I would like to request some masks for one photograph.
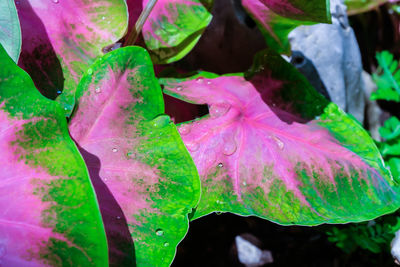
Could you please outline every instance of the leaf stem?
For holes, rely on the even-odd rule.
[[[123,46],[134,45],[143,27],[143,26],[154,7],[157,1],[158,0],[149,0],[146,6],[142,11],[135,25],[128,34],[126,39]]]

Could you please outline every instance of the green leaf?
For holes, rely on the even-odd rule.
[[[400,102],[400,86],[399,84],[400,80],[400,76],[399,65],[397,61],[393,59],[393,55],[387,51],[382,51],[384,52],[377,53],[376,57],[378,62],[379,67],[377,71],[373,74],[373,78],[378,88],[377,91],[371,94],[371,100],[377,100],[381,99],[384,100]]]
[[[0,158],[1,164],[0,183],[0,207],[2,211],[0,217],[0,248],[7,253],[2,255],[1,262],[6,266],[108,266],[106,237],[97,202],[84,161],[70,137],[64,113],[59,104],[44,97],[38,92],[29,76],[13,62],[0,44],[0,61],[2,65],[0,69]]]
[[[21,48],[21,31],[18,16],[14,2],[14,0],[1,0],[0,3],[0,44],[2,44],[4,48],[16,64],[17,64]]]
[[[400,135],[400,120],[396,117],[392,117],[385,121],[385,122],[383,127],[380,127],[379,132],[383,139],[384,138],[386,140],[392,140],[398,138]]]

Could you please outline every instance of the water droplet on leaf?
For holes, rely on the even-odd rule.
[[[182,91],[183,89],[183,87],[181,86],[177,86],[176,90],[178,91]]]
[[[163,236],[164,235],[164,231],[161,229],[157,229],[156,231],[156,235],[159,236]]]
[[[100,93],[101,91],[100,87],[97,87],[95,90],[96,93]]]
[[[218,211],[214,213],[217,215],[221,215],[223,213],[219,211]]]
[[[112,151],[113,152],[115,153],[119,150],[117,148],[113,148]]]
[[[231,106],[230,104],[226,103],[217,103],[219,104],[214,104],[210,106],[209,111],[211,118],[217,118],[222,116],[226,114],[229,110]]]
[[[118,220],[122,218],[119,216],[116,217]]]
[[[223,166],[223,163],[219,163],[217,166],[220,168],[224,167]]]
[[[59,90],[58,89],[57,94],[61,94],[63,92]]]
[[[100,19],[105,20],[105,16],[101,16],[103,17]]]
[[[167,243],[166,241],[164,244],[164,247],[168,247],[169,245],[168,241]]]
[[[93,72],[93,71],[90,67],[87,71],[87,74],[91,75]]]
[[[225,143],[223,149],[223,154],[227,155],[228,156],[234,154],[237,148],[236,142],[234,140],[230,140],[226,142]]]
[[[51,0],[54,2],[52,3],[58,4],[59,2],[59,0]]]
[[[245,181],[242,183],[244,187],[245,185],[246,187],[247,183]]]
[[[201,83],[205,80],[201,77],[198,77],[196,80],[196,82]]]
[[[170,124],[170,117],[167,115],[161,115],[152,120],[152,123],[153,127],[158,128],[162,128]]]
[[[180,134],[185,135],[189,133],[190,131],[190,125],[188,124],[184,124],[180,126],[178,130]]]
[[[198,150],[199,148],[199,144],[196,142],[192,143],[188,143],[187,146],[188,150],[193,152]]]
[[[211,85],[211,81],[207,81],[207,84],[210,85]]]
[[[272,136],[272,137],[276,143],[279,149],[282,150],[284,149],[284,144],[278,137],[274,136]]]

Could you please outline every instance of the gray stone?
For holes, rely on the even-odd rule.
[[[319,83],[318,78],[321,81],[332,101],[345,111],[351,114],[363,124],[364,116],[365,101],[364,94],[364,86],[362,78],[362,65],[360,51],[353,30],[349,25],[346,13],[346,8],[341,0],[331,0],[332,24],[318,24],[310,26],[300,26],[293,30],[289,35],[289,40],[293,51],[303,54],[307,64],[300,64],[299,69],[310,81],[314,86]],[[307,73],[312,67],[317,71]],[[311,64],[311,66],[306,65]]]
[[[248,234],[240,236],[236,236],[235,240],[238,256],[239,261],[247,267],[256,267],[264,265],[268,263],[273,263],[272,253],[267,250],[262,250],[258,247],[256,243],[258,243],[255,237]],[[253,241],[256,240],[256,242]]]

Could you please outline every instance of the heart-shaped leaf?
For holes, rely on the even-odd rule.
[[[314,24],[316,22],[326,22],[330,21],[329,2],[319,0],[311,1],[282,1],[260,0],[242,0],[243,7],[249,12],[258,25],[265,38],[267,43],[270,48],[282,53],[286,53],[290,51],[288,38],[288,34],[297,26]]]
[[[314,225],[326,222],[333,223],[341,223],[367,220],[395,210],[399,207],[398,187],[384,166],[381,156],[373,141],[357,122],[350,118],[334,104],[329,102],[315,91],[300,73],[278,55],[267,51],[257,59],[260,63],[252,71],[258,70],[262,72],[247,79],[241,75],[229,75],[216,77],[203,72],[193,79],[160,79],[166,93],[192,103],[209,105],[209,115],[197,120],[179,125],[179,131],[197,166],[202,182],[202,197],[194,215],[196,218],[215,211],[232,212],[242,215],[256,215],[283,224],[293,224]]]
[[[58,96],[57,101],[60,102],[69,116],[74,106],[76,88],[83,74],[96,58],[104,54],[101,49],[119,40],[123,35],[126,29],[128,20],[125,0],[95,0],[91,1],[81,0],[72,1],[66,0],[17,0],[17,8],[21,23],[22,33],[22,49],[19,65],[30,74],[35,84],[42,94],[49,98],[54,99]]]
[[[18,60],[21,48],[21,31],[18,16],[14,2],[14,0],[2,0],[0,3],[0,42],[13,60],[18,63]]]
[[[70,128],[71,135],[84,151],[83,155],[92,178],[99,177],[110,191],[122,210],[134,242],[136,263],[141,266],[164,266],[170,264],[175,254],[176,246],[186,234],[188,227],[187,215],[198,202],[200,193],[200,181],[195,166],[170,118],[164,114],[164,107],[161,89],[155,77],[150,57],[144,49],[139,47],[127,47],[110,52],[93,64],[80,83],[77,94],[77,107],[71,119]],[[112,215],[107,203],[102,207],[101,200],[102,196],[98,193],[99,201],[109,238],[118,233],[107,230],[107,222]],[[119,254],[132,253],[121,248]]]
[[[150,51],[153,61],[158,64],[169,63],[179,60],[188,53],[193,48],[212,19],[211,10],[213,0],[195,0],[191,1],[173,0],[158,0],[153,9],[149,17],[143,27],[143,36],[147,47]],[[143,7],[147,5],[148,0],[143,0]]]
[[[0,61],[3,65],[0,69],[0,157],[2,169],[0,175],[0,204],[2,211],[0,217],[0,259],[3,266],[59,266],[63,265],[80,266],[108,266],[106,238],[99,210],[91,183],[83,160],[69,135],[64,113],[58,103],[47,99],[38,92],[29,76],[8,57],[4,49],[0,45]]]

